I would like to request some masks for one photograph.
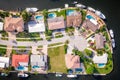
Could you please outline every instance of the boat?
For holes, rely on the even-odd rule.
[[[96,10],[95,13],[97,15],[102,19],[106,19],[105,15],[100,11]]]
[[[23,72],[19,72],[21,73],[18,73],[18,77],[25,78],[27,78],[29,75]]]
[[[74,6],[81,8],[86,8],[86,6],[82,4],[79,3]]]
[[[87,10],[94,12],[97,11],[95,9],[91,7],[87,7]]]
[[[109,31],[111,38],[114,38],[114,34],[112,29],[109,30]]]
[[[58,77],[62,77],[62,73],[56,72],[55,76]]]
[[[7,73],[3,73],[3,71],[0,75],[1,76],[5,76],[5,77],[9,75]]]
[[[26,8],[26,11],[29,12],[34,12],[38,11],[38,8],[34,7],[30,7],[32,8]]]
[[[68,74],[67,77],[70,78],[76,78],[78,76],[74,74]]]
[[[75,1],[71,4],[77,4],[79,2]]]
[[[113,39],[111,39],[112,47],[115,48],[115,40]]]

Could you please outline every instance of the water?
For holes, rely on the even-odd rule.
[[[93,16],[89,15],[85,16],[89,19],[91,19],[95,20],[95,18]]]
[[[35,16],[36,20],[39,20],[43,19],[43,16]]]
[[[74,12],[74,10],[67,10],[66,13],[68,16],[72,15]]]
[[[48,18],[55,18],[56,16],[56,14],[54,13],[49,13],[48,16]]]
[[[42,75],[32,75],[26,80],[120,80],[120,76],[119,78],[120,72],[120,30],[119,32],[120,28],[120,15],[119,2],[118,4],[117,0],[87,0],[79,0],[79,2],[87,6],[90,6],[94,8],[99,10],[106,16],[107,20],[108,29],[113,29],[115,35],[116,47],[114,51],[113,58],[114,64],[114,68],[112,72],[106,76],[80,76],[76,79],[69,79],[65,77],[65,76],[64,74],[62,78],[56,78],[54,74]],[[16,10],[20,7],[24,8],[29,7],[37,7],[41,10],[45,9],[54,8],[64,7],[64,4],[67,3],[71,3],[75,0],[61,0],[57,1],[49,0],[0,0],[0,8],[3,9],[10,10],[14,10],[12,9]],[[18,74],[14,73],[12,74],[10,75],[12,76],[6,77],[0,77],[0,80],[18,80],[20,79],[15,76]],[[23,80],[22,78],[21,80]]]

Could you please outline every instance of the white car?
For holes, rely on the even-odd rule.
[[[109,32],[111,37],[114,38],[114,34],[112,29],[110,29]]]

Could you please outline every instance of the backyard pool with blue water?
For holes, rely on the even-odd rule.
[[[91,19],[95,20],[95,18],[93,16],[89,15],[87,15],[86,18],[90,20]]]
[[[103,63],[101,63],[97,65],[99,66],[97,67],[101,68],[105,67],[105,64]]]
[[[66,13],[68,16],[72,15],[74,12],[74,10],[67,10]]]
[[[21,70],[19,71],[24,70],[24,66],[19,66],[18,65],[17,70]]]
[[[54,13],[49,13],[48,16],[48,18],[55,18],[56,16],[56,14]]]
[[[35,16],[36,21],[37,20],[39,20],[43,19],[43,16]]]

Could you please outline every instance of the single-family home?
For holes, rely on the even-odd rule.
[[[12,65],[16,70],[21,71],[28,71],[28,65],[29,59],[29,55],[25,54],[17,55],[18,54],[13,54],[12,57]]]
[[[44,22],[41,22],[31,21],[29,22],[28,23],[28,29],[29,33],[38,32],[45,32],[45,26]]]
[[[95,34],[96,47],[96,49],[100,49],[104,48],[104,38],[102,34]]]
[[[97,65],[99,68],[103,68],[107,62],[108,55],[109,54],[105,53],[101,56],[94,55],[96,56],[93,57],[93,61],[96,65],[97,63]]]
[[[78,55],[67,54],[65,55],[65,59],[66,67],[69,69],[73,69],[80,68],[80,57]]]
[[[4,30],[8,32],[20,32],[24,31],[24,22],[22,18],[20,17],[15,18],[13,17],[5,17],[5,21]]]
[[[95,21],[92,20],[91,22],[89,19],[87,19],[83,22],[82,27],[86,29],[86,30],[90,30],[94,32],[99,29],[99,25],[97,24],[92,23]],[[93,21],[93,22],[92,22],[92,21]]]
[[[10,60],[9,62],[10,58],[8,57],[4,57],[0,56],[0,68],[4,68],[9,67],[9,64]]]
[[[63,18],[63,16],[60,17],[50,18],[47,19],[48,25],[48,29],[51,30],[61,29],[65,28],[64,16]]]
[[[66,18],[67,27],[71,27],[71,26],[75,27],[79,27],[82,21],[82,16],[80,12],[78,12],[74,11],[71,15],[67,15]]]
[[[38,69],[46,70],[47,66],[47,55],[31,55],[31,58],[30,56],[32,70],[40,70]]]

